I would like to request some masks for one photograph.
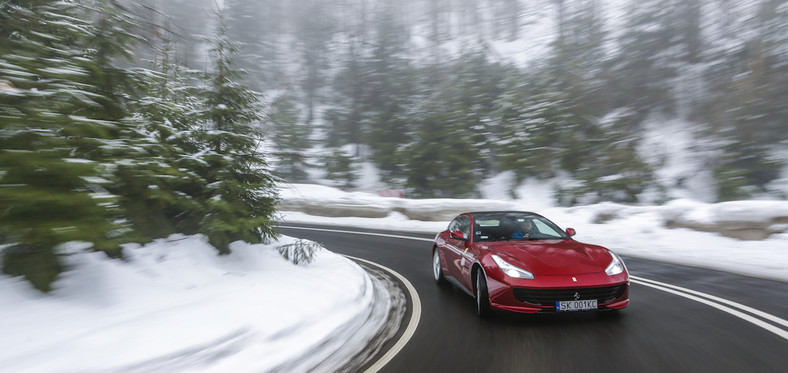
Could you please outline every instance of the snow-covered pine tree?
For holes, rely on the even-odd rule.
[[[717,182],[717,199],[721,201],[747,199],[757,196],[769,195],[786,197],[779,189],[771,190],[771,185],[779,184],[780,174],[786,163],[780,156],[788,143],[788,134],[784,131],[788,117],[788,106],[786,102],[788,90],[788,33],[785,26],[788,22],[788,3],[780,0],[764,0],[747,5],[751,7],[748,18],[737,19],[729,38],[736,41],[720,42],[720,51],[710,56],[709,71],[706,75],[710,89],[706,95],[703,113],[707,128],[705,132],[717,140],[717,156],[712,160],[714,176]]]
[[[561,128],[568,113],[564,110],[567,97],[559,92],[547,90],[537,92],[529,86],[527,77],[515,78],[511,86],[499,99],[496,113],[501,129],[498,142],[495,147],[497,157],[495,166],[500,170],[510,170],[514,172],[517,184],[529,177],[543,179],[552,177],[560,170],[561,138]]]
[[[146,243],[151,239],[177,232],[173,217],[185,217],[184,210],[197,208],[179,189],[181,181],[190,181],[173,162],[177,149],[151,133],[150,124],[134,112],[151,110],[139,104],[148,80],[142,70],[126,66],[133,64],[134,48],[140,41],[139,25],[145,23],[134,12],[116,0],[92,0],[83,2],[83,17],[92,21],[91,33],[85,42],[89,59],[86,63],[89,74],[90,88],[99,98],[100,105],[84,112],[89,119],[105,121],[112,124],[102,142],[84,142],[75,150],[87,158],[99,161],[111,183],[106,187],[112,194],[117,195],[123,219],[132,228],[123,239]]]
[[[204,113],[205,127],[201,134],[205,148],[202,158],[205,162],[200,172],[207,183],[203,196],[208,212],[200,222],[199,231],[207,236],[211,244],[222,254],[229,254],[229,243],[239,240],[252,243],[262,242],[266,238],[276,236],[275,226],[275,207],[278,200],[274,178],[268,170],[268,166],[259,148],[261,134],[255,124],[262,119],[262,106],[256,93],[241,84],[243,71],[237,68],[233,59],[240,47],[228,38],[227,26],[223,17],[219,12],[220,21],[216,36],[210,41],[213,71],[207,74],[207,84],[204,91]]]
[[[3,273],[23,276],[40,290],[47,292],[63,267],[59,258],[58,245],[71,241],[91,242],[94,249],[104,251],[111,255],[120,255],[120,248],[116,239],[121,227],[112,220],[118,211],[115,198],[104,190],[108,182],[97,171],[98,162],[91,158],[91,150],[106,144],[116,127],[112,122],[90,116],[89,113],[101,108],[105,98],[90,85],[92,60],[84,52],[84,42],[89,36],[89,24],[79,20],[73,3],[57,0],[13,0],[0,3],[0,50],[0,63],[4,88],[0,89],[0,216],[0,239]]]
[[[471,140],[464,122],[457,114],[460,110],[452,100],[461,95],[456,85],[448,83],[417,111],[419,127],[415,134],[416,141],[403,147],[403,153],[406,158],[403,173],[407,178],[406,187],[410,189],[410,194],[417,197],[435,198],[454,197],[474,197],[477,192],[476,187],[482,176],[472,166],[479,163],[482,156]]]
[[[288,7],[294,7],[302,2],[289,3],[278,0],[257,0],[253,1],[241,0],[225,0],[223,9],[228,23],[234,25],[228,30],[230,39],[244,44],[244,51],[236,57],[236,64],[247,72],[249,81],[247,85],[252,89],[260,89],[266,86],[274,86],[282,74],[282,67],[277,64],[277,60],[284,57],[283,49],[290,49],[283,46],[279,38],[284,29],[283,24],[289,19],[282,14],[288,11]],[[315,19],[311,16],[310,21]]]
[[[397,7],[394,3],[385,4],[376,17],[374,36],[370,36],[371,54],[363,62],[359,70],[352,73],[364,79],[353,83],[360,86],[353,92],[361,99],[360,122],[363,132],[358,135],[363,143],[370,145],[367,151],[371,150],[370,158],[378,167],[383,181],[394,185],[402,175],[401,165],[404,158],[399,152],[403,145],[412,141],[411,132],[412,117],[407,111],[410,106],[420,98],[420,92],[416,89],[419,80],[413,74],[413,68],[408,60],[402,57],[406,40],[403,36],[407,34],[405,29],[396,15]]]
[[[354,183],[358,177],[355,171],[354,159],[351,155],[347,154],[341,149],[335,148],[323,157],[322,160],[325,166],[326,177],[334,181],[340,182],[340,185],[346,188],[350,188],[354,187]]]
[[[135,121],[158,145],[147,148],[151,160],[128,185],[135,188],[124,195],[125,209],[136,231],[146,239],[161,237],[174,233],[192,234],[196,232],[198,219],[204,215],[204,208],[197,197],[206,183],[196,170],[201,169],[202,161],[198,154],[203,151],[196,135],[201,123],[201,118],[198,88],[190,83],[198,80],[199,74],[175,62],[171,40],[172,36],[167,27],[161,34],[163,40],[150,69],[141,68],[136,71],[136,77],[143,85],[143,97],[134,103]]]
[[[676,62],[684,57],[681,52],[682,39],[676,31],[676,22],[683,19],[674,14],[674,4],[682,0],[634,0],[629,2],[629,9],[624,34],[618,38],[620,49],[612,59],[605,93],[610,96],[610,104],[615,108],[626,108],[636,113],[635,122],[642,122],[649,114],[658,113],[672,115],[675,110],[675,98],[671,94],[670,82],[677,77]]]
[[[308,176],[306,172],[307,165],[305,152],[311,145],[309,137],[308,124],[300,124],[299,111],[292,97],[287,95],[278,98],[272,103],[269,118],[270,130],[268,134],[273,141],[277,162],[274,173],[279,177],[290,182],[304,182]]]

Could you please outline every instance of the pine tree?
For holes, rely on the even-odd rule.
[[[282,15],[285,3],[275,0],[257,0],[253,1],[239,0],[227,0],[224,7],[228,23],[234,26],[228,30],[230,39],[244,44],[243,53],[239,53],[236,59],[238,66],[248,72],[248,85],[253,89],[260,89],[278,84],[282,73],[276,63],[277,58],[282,58],[278,38],[282,32],[281,28],[286,18]]]
[[[504,86],[507,75],[512,73],[511,68],[497,63],[491,63],[483,53],[476,52],[462,55],[452,68],[454,79],[452,83],[455,93],[451,96],[447,110],[451,118],[461,126],[467,129],[466,135],[473,145],[475,151],[481,156],[478,163],[470,166],[483,172],[493,167],[496,148],[496,144],[501,138],[501,132],[500,123],[495,121],[496,102],[505,90]]]
[[[236,68],[233,58],[238,51],[238,46],[227,38],[227,26],[223,17],[219,13],[220,23],[216,36],[212,39],[213,71],[207,74],[208,83],[205,89],[204,113],[205,127],[201,134],[205,152],[203,158],[206,162],[199,173],[207,183],[202,199],[206,205],[207,214],[200,222],[200,232],[206,235],[213,246],[222,254],[230,253],[229,243],[239,240],[255,243],[276,235],[274,228],[275,220],[275,207],[278,197],[274,188],[274,179],[267,170],[267,164],[258,148],[261,137],[259,130],[252,125],[261,119],[262,107],[256,93],[241,85],[242,71]]]
[[[778,0],[764,0],[755,4],[756,12],[750,12],[750,16],[732,29],[741,31],[733,34],[739,38],[738,43],[726,43],[712,61],[707,77],[710,91],[705,101],[704,118],[708,124],[707,132],[718,141],[718,156],[713,161],[715,178],[717,182],[717,199],[722,200],[748,199],[756,195],[769,193],[768,184],[779,177],[784,162],[774,155],[775,150],[779,151],[784,148],[788,137],[784,129],[788,114],[785,98],[788,94],[788,65],[785,60],[788,55],[788,36],[783,28],[788,20],[788,4]]]
[[[335,21],[325,2],[318,0],[303,0],[298,2],[294,2],[297,19],[295,27],[298,40],[302,42],[303,63],[306,70],[301,85],[306,97],[305,107],[307,112],[306,123],[312,122],[315,117],[315,109],[317,97],[317,91],[324,83],[323,68],[326,64],[325,59],[328,51],[326,47],[333,35],[333,25]],[[315,17],[315,13],[321,16]]]
[[[278,158],[275,174],[279,177],[290,182],[302,182],[308,177],[305,170],[308,166],[306,159],[305,151],[310,147],[309,132],[306,124],[299,124],[299,112],[291,97],[285,96],[276,100],[272,105],[269,117],[270,127],[268,134],[276,150],[274,155]]]
[[[497,167],[502,170],[510,170],[514,172],[518,183],[527,177],[550,178],[562,171],[572,175],[579,184],[573,187],[557,189],[557,197],[560,203],[570,205],[581,202],[589,203],[607,200],[622,202],[636,202],[639,195],[650,185],[651,173],[636,151],[637,137],[627,132],[632,119],[627,115],[619,115],[610,123],[603,123],[588,107],[588,102],[581,97],[573,96],[576,92],[563,90],[555,77],[553,67],[549,66],[536,74],[520,78],[501,96],[497,113],[503,132],[497,147]]]
[[[372,76],[367,71],[366,63],[362,59],[363,50],[355,37],[351,37],[348,43],[347,59],[344,63],[344,68],[334,77],[333,89],[337,93],[332,99],[332,108],[327,110],[323,116],[328,128],[327,145],[331,147],[336,147],[348,144],[360,145],[367,129],[362,125],[362,114],[365,110],[364,101],[366,87],[369,86],[367,79]]]
[[[341,186],[348,188],[353,187],[357,176],[354,171],[353,164],[353,157],[346,154],[340,149],[333,149],[331,153],[323,157],[323,161],[325,165],[326,175],[329,179],[341,182]]]
[[[184,66],[201,69],[204,67],[205,55],[202,42],[205,35],[205,30],[206,20],[210,15],[210,8],[217,2],[214,0],[167,0],[163,1],[154,2],[154,6],[158,8],[160,13],[172,18],[172,25],[174,25],[173,33],[178,35],[178,40],[177,47],[179,63]]]
[[[132,12],[116,0],[95,0],[86,2],[84,17],[92,21],[92,33],[85,43],[92,52],[91,57],[93,64],[90,70],[91,88],[101,98],[100,105],[86,113],[90,118],[109,122],[113,124],[106,144],[87,144],[78,150],[87,153],[90,158],[99,161],[105,170],[106,178],[113,182],[106,188],[117,197],[122,212],[119,217],[127,221],[132,229],[124,239],[142,243],[173,233],[168,220],[161,213],[171,190],[163,180],[172,168],[166,161],[166,153],[161,143],[149,135],[144,121],[134,120],[133,107],[144,86],[144,79],[136,72],[125,66],[134,56],[133,48],[140,43],[138,25],[143,22]]]
[[[117,237],[123,227],[113,221],[118,212],[116,199],[105,190],[109,183],[98,170],[101,162],[96,154],[113,145],[112,140],[116,124],[91,115],[108,107],[109,100],[92,82],[97,66],[93,55],[84,55],[90,35],[90,25],[77,19],[78,12],[72,3],[55,0],[4,1],[0,6],[0,60],[8,80],[0,93],[0,202],[0,244],[8,245],[3,252],[3,271],[8,274],[25,276],[36,288],[47,292],[63,267],[59,258],[58,245],[70,241],[91,241],[95,250],[102,250],[113,256],[121,255]]]
[[[575,108],[585,111],[577,115],[602,115],[605,111],[605,105],[603,83],[601,79],[605,57],[605,35],[603,21],[597,0],[584,0],[569,2],[558,1],[563,13],[558,19],[560,32],[558,37],[552,44],[552,52],[544,68],[550,75],[546,82],[551,85],[551,89],[562,92],[566,99],[570,100]]]
[[[146,239],[161,237],[177,232],[191,235],[196,232],[199,219],[205,212],[197,197],[206,183],[198,174],[203,161],[200,157],[201,145],[197,135],[201,122],[197,88],[189,83],[198,77],[197,73],[173,61],[175,52],[172,48],[172,34],[166,32],[159,55],[152,63],[152,69],[139,69],[137,75],[143,83],[143,97],[135,103],[136,120],[150,138],[155,139],[157,145],[148,147],[150,161],[136,176],[133,182],[128,185],[132,189],[123,195],[128,200],[124,210],[134,225],[136,231]]]
[[[416,140],[402,148],[404,163],[402,172],[406,178],[406,187],[411,190],[410,194],[419,197],[453,197],[458,198],[478,196],[477,186],[482,174],[478,168],[482,158],[479,148],[471,140],[472,133],[466,127],[467,123],[458,115],[455,98],[462,96],[460,87],[453,82],[446,82],[444,86],[438,88],[429,100],[414,110],[417,127],[411,135]]]
[[[408,154],[407,163],[403,171],[407,178],[406,187],[410,189],[413,196],[430,198],[437,197],[446,197],[461,198],[474,197],[478,195],[477,185],[481,178],[480,173],[473,167],[480,161],[480,155],[475,151],[472,143],[465,134],[465,130],[456,126],[444,116],[438,113],[431,113],[422,120],[418,139],[413,145],[406,148],[404,153]]]
[[[625,203],[633,203],[638,202],[639,195],[654,183],[650,167],[640,157],[637,151],[638,138],[627,131],[631,120],[625,114],[606,123],[596,120],[588,122],[586,118],[574,117],[574,121],[583,121],[582,132],[568,131],[562,135],[563,151],[561,157],[565,170],[571,171],[574,177],[580,184],[570,188],[558,188],[558,201],[565,205],[596,203],[606,201]]]
[[[636,122],[642,122],[650,113],[662,113],[673,115],[675,108],[675,103],[671,94],[671,82],[677,77],[676,61],[680,59],[680,40],[675,28],[675,0],[639,0],[632,1],[630,6],[632,10],[627,20],[626,31],[619,41],[620,50],[610,65],[606,91],[612,93],[611,104],[613,108],[628,108],[637,113]]]
[[[547,178],[554,176],[561,168],[562,136],[562,127],[567,114],[564,107],[566,98],[555,92],[549,91],[540,93],[534,92],[526,86],[523,79],[520,84],[514,86],[501,97],[497,113],[501,126],[500,140],[496,143],[496,167],[500,170],[510,170],[514,172],[518,183],[528,177]]]
[[[362,108],[361,123],[366,126],[362,140],[374,149],[371,158],[381,171],[384,180],[390,181],[402,176],[400,166],[403,162],[403,158],[399,152],[403,145],[411,141],[411,126],[407,111],[418,97],[414,81],[418,81],[408,61],[401,56],[404,49],[404,27],[394,21],[393,7],[390,3],[379,12],[376,24],[376,36],[370,58],[364,63],[362,69],[365,73],[365,81],[356,83],[362,86]]]

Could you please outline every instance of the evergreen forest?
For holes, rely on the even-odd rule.
[[[81,246],[123,259],[123,243],[144,243],[173,234],[204,234],[220,254],[229,254],[232,241],[260,242],[275,235],[277,182],[323,182],[350,189],[358,187],[361,167],[372,164],[386,186],[403,190],[410,198],[479,197],[481,182],[508,171],[517,185],[525,180],[562,180],[555,186],[556,201],[565,206],[606,201],[625,203],[660,203],[675,197],[671,193],[705,177],[714,189],[703,197],[710,202],[758,198],[786,199],[788,186],[788,2],[779,0],[317,0],[0,0],[0,264],[4,273],[22,276],[45,292],[64,267],[62,256]],[[656,128],[675,122],[695,141],[688,148],[697,166],[680,174],[663,174],[671,151],[651,156],[642,150]]]
[[[260,145],[264,138],[259,126],[266,112],[258,94],[243,85],[243,72],[234,62],[240,46],[229,38],[227,24],[218,8],[213,34],[205,40],[209,64],[205,70],[193,70],[178,62],[165,27],[157,45],[144,38],[146,21],[125,5],[113,0],[21,0],[0,2],[0,241],[2,272],[24,277],[39,290],[48,291],[64,266],[63,257],[74,250],[94,250],[122,260],[124,243],[144,243],[173,234],[203,234],[220,254],[229,254],[231,241],[260,242],[275,235],[275,208],[278,196]],[[139,51],[147,49],[150,58],[139,59]]]
[[[408,197],[479,197],[479,183],[503,172],[514,173],[515,185],[527,178],[565,181],[557,184],[555,195],[560,204],[569,205],[611,201],[626,203],[660,203],[675,197],[670,191],[684,188],[702,178],[710,186],[701,199],[710,202],[755,198],[786,198],[788,179],[788,2],[777,0],[406,0],[394,2],[377,0],[308,0],[293,2],[270,0],[224,0],[233,37],[246,45],[238,64],[249,72],[255,89],[268,93],[269,101],[283,102],[278,121],[270,124],[272,164],[277,175],[290,182],[307,182],[322,178],[346,188],[357,187],[360,164],[372,163],[387,186],[403,189]],[[645,140],[664,123],[681,123],[679,130],[695,141],[684,150],[692,154],[694,166],[680,174],[663,175],[672,149],[650,156],[643,149]],[[179,24],[189,25],[187,14],[179,13]],[[189,1],[192,10],[207,5]]]

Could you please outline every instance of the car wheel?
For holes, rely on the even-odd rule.
[[[486,277],[482,269],[478,269],[476,276],[476,304],[477,314],[480,318],[489,315],[490,311],[490,307],[488,291],[486,281]]]
[[[433,277],[437,284],[442,284],[446,281],[442,272],[442,267],[439,253],[437,247],[433,253]]]

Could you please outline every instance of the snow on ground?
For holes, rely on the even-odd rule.
[[[568,208],[555,207],[550,194],[552,189],[528,179],[515,189],[517,200],[507,196],[509,177],[503,173],[482,188],[485,200],[459,200],[439,199],[413,200],[379,197],[375,193],[347,192],[321,186],[296,184],[283,187],[282,194],[285,199],[299,199],[303,202],[318,201],[325,206],[369,205],[392,211],[384,218],[335,217],[331,218],[308,215],[301,212],[284,212],[286,223],[310,223],[430,233],[436,233],[446,228],[449,218],[438,221],[424,221],[409,219],[396,209],[406,207],[411,210],[421,207],[425,210],[445,215],[447,211],[461,212],[483,210],[523,210],[537,212],[547,217],[563,228],[574,227],[578,233],[574,238],[582,242],[598,244],[608,247],[623,255],[686,265],[722,270],[751,276],[788,281],[788,222],[769,225],[772,220],[788,218],[788,201],[739,201],[713,204],[687,200],[676,200],[661,206],[632,206],[609,203]],[[740,240],[715,233],[703,232],[685,228],[670,229],[665,226],[670,220],[701,225],[747,222],[764,224],[777,233],[764,240]]]
[[[326,250],[320,250],[312,264],[298,266],[286,261],[276,250],[277,245],[294,242],[294,238],[282,237],[276,245],[251,245],[237,242],[232,245],[233,255],[219,256],[202,235],[187,237],[175,236],[144,246],[127,248],[128,261],[109,260],[101,253],[78,253],[68,257],[70,268],[56,283],[56,290],[46,295],[33,291],[23,279],[0,276],[0,372],[178,372],[261,372],[297,361],[308,368],[310,358],[321,360],[328,356],[313,353],[321,343],[330,342],[336,331],[357,328],[370,311],[374,292],[368,275],[350,260]]]
[[[555,208],[544,210],[544,214],[563,227],[570,226],[577,229],[578,233],[575,239],[584,242],[601,244],[623,255],[691,266],[715,269],[751,276],[778,280],[788,282],[788,233],[775,234],[766,239],[750,241],[726,237],[716,233],[703,232],[684,228],[669,229],[664,226],[667,219],[675,214],[680,214],[689,219],[722,222],[735,216],[740,218],[751,217],[756,220],[765,219],[775,211],[766,206],[753,205],[748,202],[740,204],[744,208],[734,215],[734,209],[687,201],[677,201],[660,207],[635,207],[605,204],[567,209]],[[603,224],[592,223],[596,218],[611,209],[616,211],[619,217]],[[787,213],[788,203],[776,202],[771,205]]]
[[[77,245],[67,248],[69,269],[56,283],[56,290],[46,295],[36,293],[21,279],[0,275],[0,372],[102,372],[127,371],[250,372],[269,371],[293,362],[307,360],[296,371],[327,356],[315,347],[352,328],[370,312],[373,297],[370,277],[350,260],[323,249],[312,264],[297,266],[285,260],[276,252],[276,246],[294,242],[294,238],[282,237],[279,242],[260,245],[233,243],[233,255],[219,257],[202,236],[173,236],[144,246],[127,246],[128,261],[108,260],[103,254],[81,252]],[[383,218],[319,217],[293,211],[283,212],[284,223],[312,223],[428,233],[444,230],[449,220],[425,221],[410,219],[394,208],[406,208],[410,212],[421,209],[422,216],[436,210],[522,209],[542,213],[562,227],[577,228],[577,240],[604,245],[624,255],[723,270],[788,282],[788,233],[779,233],[760,241],[744,241],[687,229],[667,229],[666,220],[679,218],[705,224],[728,221],[767,221],[788,215],[788,201],[745,201],[723,204],[710,204],[685,200],[661,206],[628,206],[609,203],[569,208],[554,207],[549,200],[550,188],[528,181],[514,191],[516,199],[504,194],[507,175],[485,187],[484,200],[411,200],[377,196],[373,193],[343,191],[315,185],[283,185],[282,198],[319,201],[327,206],[349,204],[393,209]],[[788,227],[772,227],[776,230],[788,231]]]

